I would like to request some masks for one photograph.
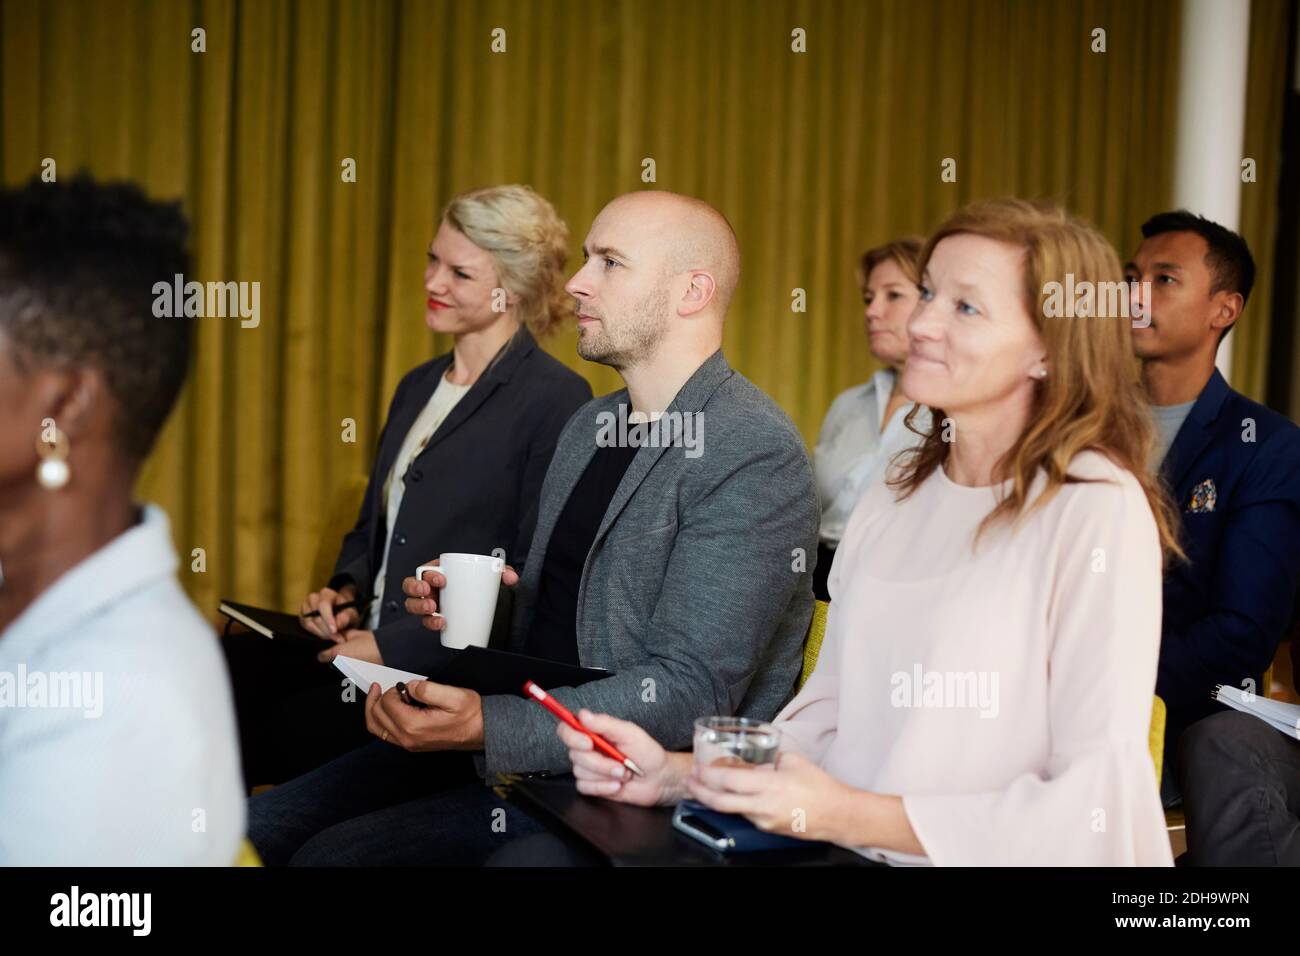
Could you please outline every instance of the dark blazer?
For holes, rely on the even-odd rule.
[[[1171,562],[1165,574],[1162,639],[1156,691],[1167,703],[1167,755],[1185,726],[1222,708],[1209,698],[1216,683],[1242,687],[1243,679],[1253,679],[1257,692],[1266,693],[1260,682],[1294,619],[1300,570],[1300,428],[1284,417],[1230,389],[1217,369],[1201,392],[1164,459],[1162,473],[1182,519],[1182,541],[1190,563]]]
[[[523,328],[500,357],[461,399],[409,467],[406,487],[391,539],[376,639],[385,665],[412,670],[428,665],[428,645],[437,643],[437,636],[404,610],[401,584],[418,566],[444,552],[490,553],[503,548],[507,562],[522,570],[537,518],[540,490],[561,430],[574,412],[592,397],[591,389],[584,379],[544,352]],[[452,361],[449,352],[413,369],[401,380],[393,396],[356,526],[346,536],[329,586],[337,588],[351,581],[362,595],[371,595],[387,534],[383,487],[404,439]]]

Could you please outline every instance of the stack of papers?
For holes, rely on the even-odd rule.
[[[364,693],[368,693],[370,686],[374,683],[378,683],[384,692],[390,691],[398,682],[408,682],[426,679],[425,676],[340,655],[334,658],[333,664]]]
[[[1217,685],[1212,695],[1218,701],[1228,706],[1261,719],[1276,729],[1295,739],[1300,739],[1300,705],[1286,703],[1269,699],[1255,694],[1250,694],[1229,685]]]

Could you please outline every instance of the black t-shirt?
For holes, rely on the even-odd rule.
[[[616,490],[638,449],[632,447],[598,447],[590,463],[577,483],[557,520],[548,544],[540,578],[537,602],[532,623],[524,644],[523,653],[537,657],[577,665],[579,661],[576,638],[576,618],[578,595],[584,566],[602,521]]]

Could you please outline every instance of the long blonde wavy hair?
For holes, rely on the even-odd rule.
[[[1082,451],[1095,450],[1134,475],[1144,491],[1156,522],[1164,558],[1185,557],[1177,539],[1177,515],[1159,479],[1147,465],[1155,437],[1131,340],[1131,319],[1124,315],[1090,316],[1048,315],[1049,283],[1067,284],[1066,274],[1073,274],[1075,286],[1087,280],[1100,292],[1102,283],[1120,283],[1126,303],[1128,291],[1117,254],[1094,226],[1053,204],[1003,199],[974,202],[955,213],[928,239],[918,264],[922,275],[935,248],[946,237],[971,233],[1023,249],[1023,302],[1045,345],[1049,375],[1035,383],[1028,425],[994,470],[998,477],[1011,480],[1011,487],[981,524],[977,536],[997,521],[1017,521],[1047,503],[1063,485],[1085,481],[1067,473],[1070,461]],[[898,470],[889,481],[901,500],[911,495],[947,458],[951,446],[942,439],[943,409],[933,408],[931,430],[925,435],[912,426],[918,409],[909,413],[906,424],[924,438],[914,449],[900,456]],[[1046,475],[1044,490],[1032,503],[1027,499],[1038,473]]]

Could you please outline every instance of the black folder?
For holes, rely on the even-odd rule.
[[[604,669],[583,667],[489,648],[469,647],[462,650],[442,647],[436,634],[429,632],[435,662],[426,677],[435,682],[474,690],[483,695],[501,694],[522,695],[524,683],[530,679],[543,688],[573,687],[612,676],[612,672]],[[302,628],[295,615],[222,600],[219,608],[222,614],[279,643],[294,646],[310,645],[316,653],[323,647],[330,647],[334,644]]]
[[[482,695],[506,694],[523,696],[523,684],[530,679],[546,690],[562,687],[572,687],[613,676],[613,672],[604,669],[583,667],[509,652],[472,646],[460,650],[443,648],[439,645],[442,654],[446,659],[432,670],[427,678],[438,683],[475,690]]]
[[[275,611],[224,600],[219,604],[219,611],[231,621],[235,621],[264,636],[277,642],[296,645],[307,644],[318,650],[333,643],[302,628],[296,615]]]

